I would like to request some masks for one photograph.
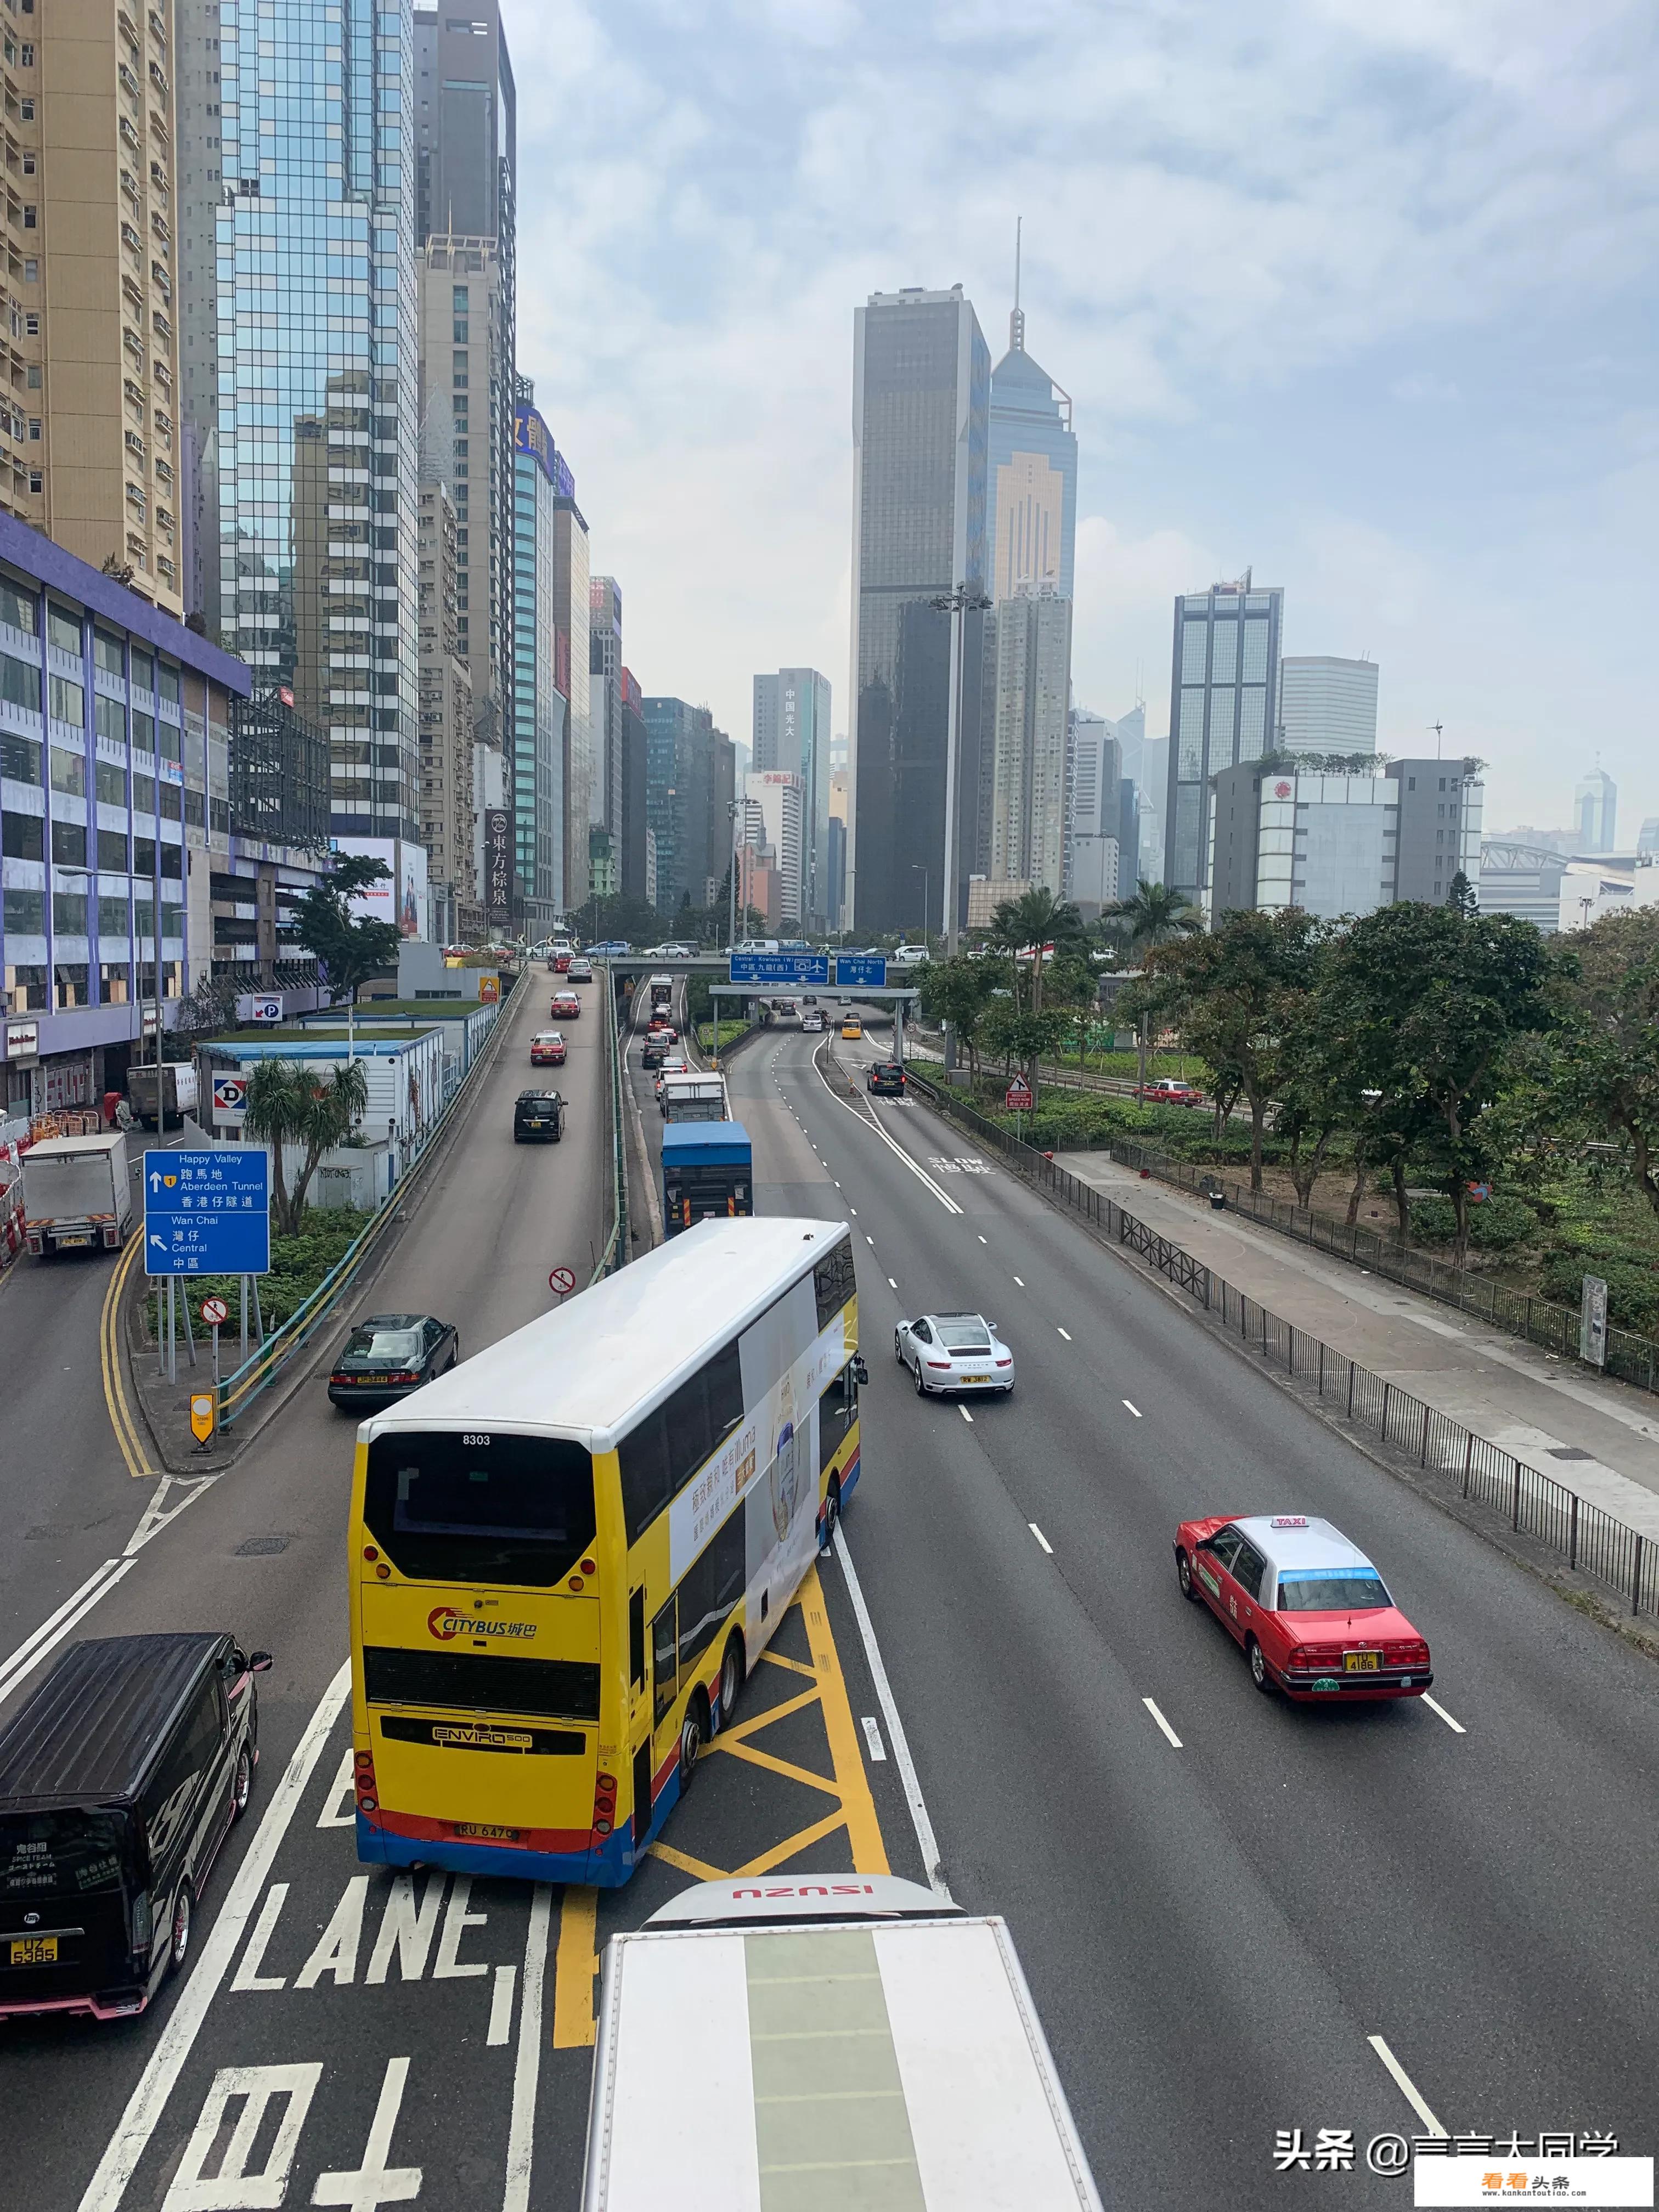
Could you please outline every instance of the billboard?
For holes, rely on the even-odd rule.
[[[491,920],[505,921],[511,915],[514,878],[513,817],[510,809],[491,808],[484,811],[485,896]]]
[[[350,906],[356,917],[395,924],[404,939],[422,939],[429,938],[429,926],[426,848],[410,841],[399,839],[340,837],[332,840],[336,851],[380,859],[388,870],[388,877],[354,896]]]

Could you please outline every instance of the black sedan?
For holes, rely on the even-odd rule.
[[[428,1315],[398,1313],[368,1316],[354,1328],[332,1365],[327,1391],[331,1403],[346,1409],[368,1411],[401,1399],[455,1365],[459,1358],[459,1339],[456,1326]]]
[[[527,1090],[518,1096],[514,1105],[513,1129],[514,1141],[562,1141],[565,1107],[562,1094],[556,1091]]]
[[[873,1062],[868,1070],[867,1090],[875,1095],[903,1097],[905,1092],[905,1070],[897,1061],[889,1060]]]

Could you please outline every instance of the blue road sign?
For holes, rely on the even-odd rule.
[[[887,960],[884,955],[840,953],[836,957],[836,981],[837,987],[885,988],[887,978]]]
[[[225,1146],[209,1151],[152,1151],[143,1155],[145,1272],[151,1276],[259,1273],[270,1272],[269,1155],[258,1146]]]
[[[827,951],[793,953],[732,953],[729,957],[729,982],[735,984],[751,984],[763,986],[829,984],[830,977],[830,957]]]

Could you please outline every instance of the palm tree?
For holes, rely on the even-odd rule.
[[[1162,943],[1198,933],[1203,927],[1201,914],[1182,893],[1164,884],[1139,879],[1135,894],[1102,910],[1101,921],[1132,959]],[[1138,1093],[1144,1100],[1148,1042],[1148,1020],[1144,1012],[1138,1024]]]
[[[988,942],[1014,959],[1016,1004],[1018,997],[1019,953],[1032,950],[1030,1012],[1041,1013],[1045,964],[1043,948],[1052,945],[1056,962],[1086,947],[1087,933],[1077,906],[1057,898],[1047,886],[1038,885],[999,905],[994,913]]]
[[[335,1066],[325,1080],[318,1072],[290,1060],[273,1058],[258,1060],[251,1072],[247,1086],[246,1123],[247,1133],[270,1145],[272,1158],[272,1198],[278,1233],[290,1236],[298,1233],[307,1190],[322,1156],[351,1134],[367,1106],[367,1065],[356,1060]],[[304,1159],[293,1192],[287,1188],[284,1149],[289,1145],[303,1147]]]

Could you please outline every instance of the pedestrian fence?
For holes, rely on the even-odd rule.
[[[1445,1488],[1505,1516],[1512,1530],[1537,1540],[1621,1596],[1632,1613],[1659,1618],[1659,1543],[1259,1304],[1096,1188],[913,1071],[909,1080],[939,1110],[997,1151],[1022,1177],[1089,1222],[1103,1237],[1139,1255],[1227,1333],[1337,1410],[1342,1419],[1435,1477]]]
[[[612,1224],[609,1239],[590,1276],[588,1288],[626,1263],[629,1256],[627,1229],[627,1178],[622,1107],[623,1070],[620,1036],[620,1015],[607,988],[605,1012],[608,1040],[607,1079],[612,1151]]]
[[[410,1155],[404,1173],[342,1258],[292,1314],[269,1332],[247,1359],[216,1385],[217,1428],[223,1431],[233,1426],[331,1315],[405,1204],[412,1184],[425,1170],[439,1139],[475,1089],[481,1073],[494,1060],[493,1044],[504,1032],[501,1018],[512,1006],[516,981],[501,1000],[487,1042]]]

